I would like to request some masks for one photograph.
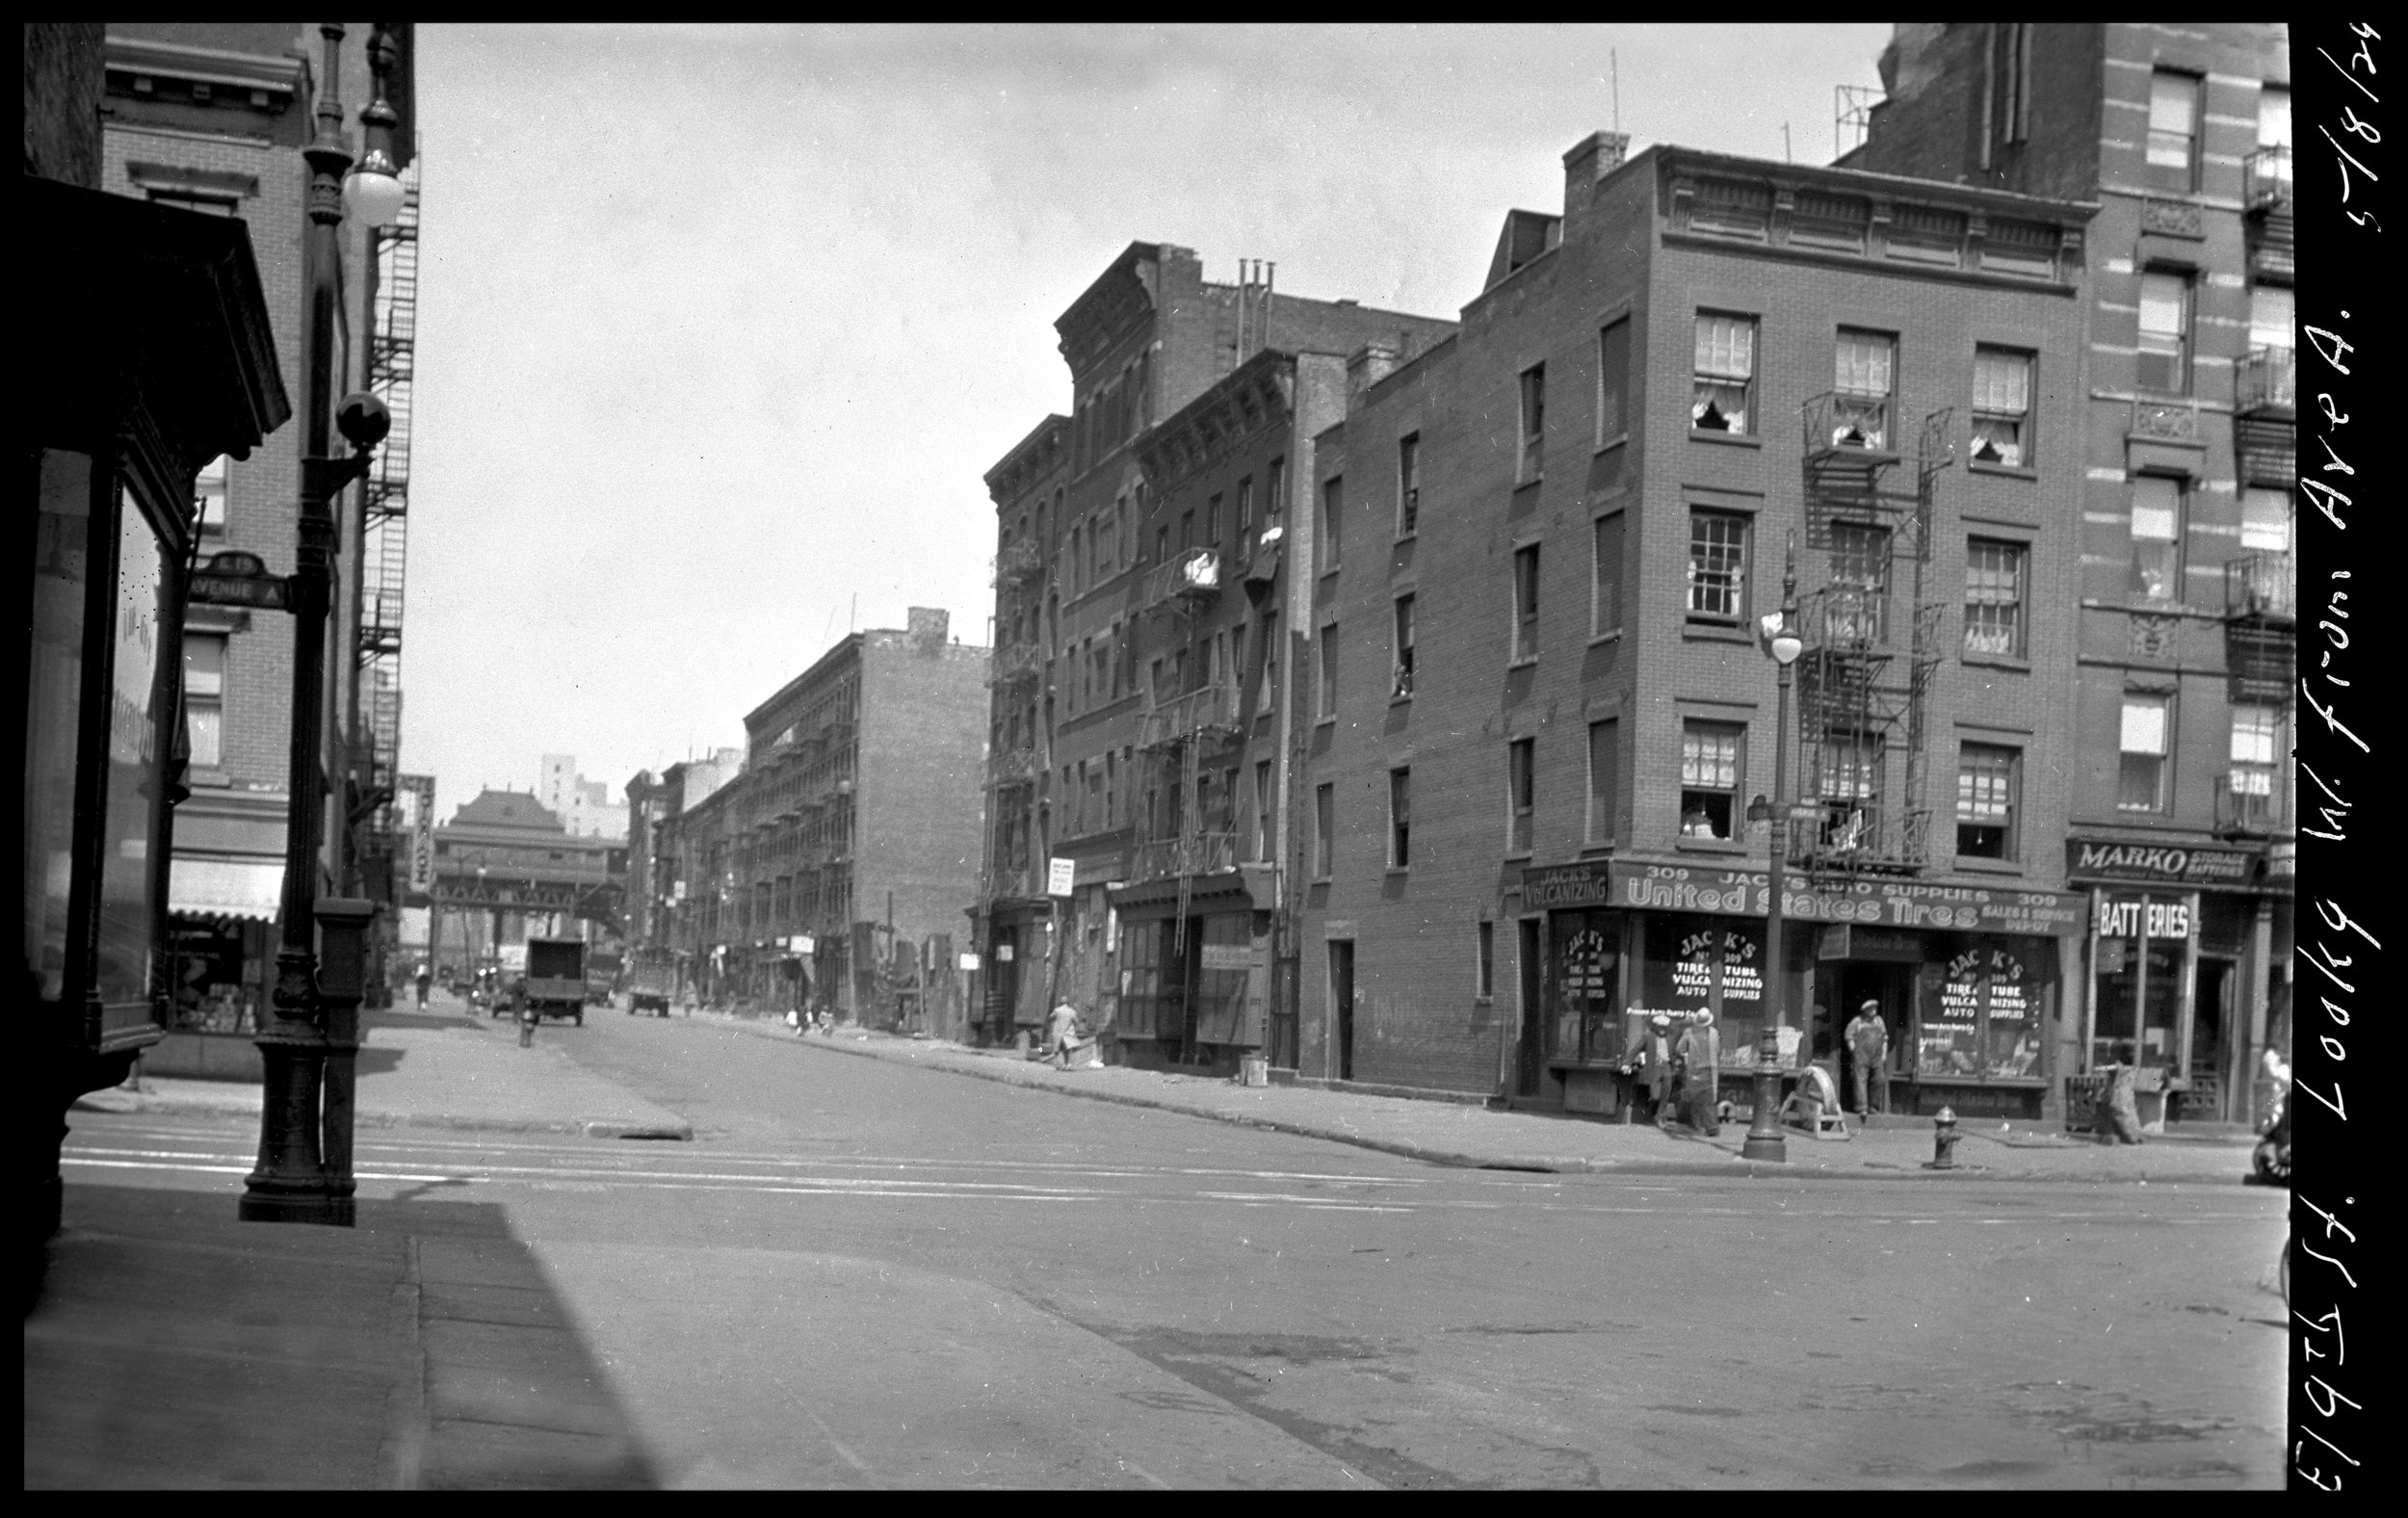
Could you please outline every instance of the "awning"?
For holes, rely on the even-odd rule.
[[[171,912],[275,921],[279,911],[284,873],[282,862],[219,860],[177,857],[171,860],[169,905]]]

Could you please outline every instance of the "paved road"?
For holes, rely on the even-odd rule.
[[[692,1144],[363,1133],[361,1191],[436,1217],[454,1201],[507,1219],[656,1479],[674,1485],[1663,1486],[2272,1486],[2280,1480],[2284,1313],[2264,1283],[2283,1233],[2283,1196],[2228,1187],[1848,1184],[1532,1175],[1439,1169],[1359,1149],[852,1059],[715,1023],[598,1016],[583,1030],[545,1028],[580,1063],[694,1121]],[[239,1123],[78,1113],[67,1161],[69,1181],[235,1191],[251,1142]]]

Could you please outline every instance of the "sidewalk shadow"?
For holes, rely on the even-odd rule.
[[[42,1296],[24,1324],[24,1470],[27,1488],[289,1486],[567,1489],[655,1487],[656,1471],[555,1285],[496,1205],[460,1199],[361,1201],[355,1229],[240,1222],[231,1194],[70,1182]]]

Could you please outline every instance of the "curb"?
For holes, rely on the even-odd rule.
[[[873,1045],[794,1039],[802,1046],[1000,1084],[1136,1108],[1169,1112],[1253,1129],[1332,1141],[1448,1167],[1547,1173],[1692,1176],[1830,1181],[2032,1182],[2054,1184],[2159,1184],[2242,1185],[2245,1169],[2231,1176],[2105,1174],[2078,1171],[1998,1172],[1977,1165],[1960,1165],[1944,1171],[1869,1162],[1863,1169],[1800,1168],[1737,1159],[1715,1162],[1680,1160],[1480,1156],[1397,1140],[1379,1139],[1341,1130],[1185,1105],[1175,1101],[1013,1078],[1009,1075],[945,1063],[898,1060]]]
[[[359,1110],[354,1112],[355,1127],[385,1129],[406,1127],[466,1132],[516,1134],[559,1134],[606,1138],[693,1140],[695,1132],[690,1122],[658,1123],[627,1118],[578,1118],[524,1119],[463,1117],[449,1114]],[[103,1105],[79,1097],[70,1110],[99,1112],[256,1117],[261,1110],[256,1103],[216,1102],[131,1093]]]

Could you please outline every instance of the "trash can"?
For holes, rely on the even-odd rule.
[[[1241,1057],[1240,1065],[1241,1086],[1252,1087],[1269,1086],[1269,1064],[1267,1056],[1259,1054],[1248,1054]]]

